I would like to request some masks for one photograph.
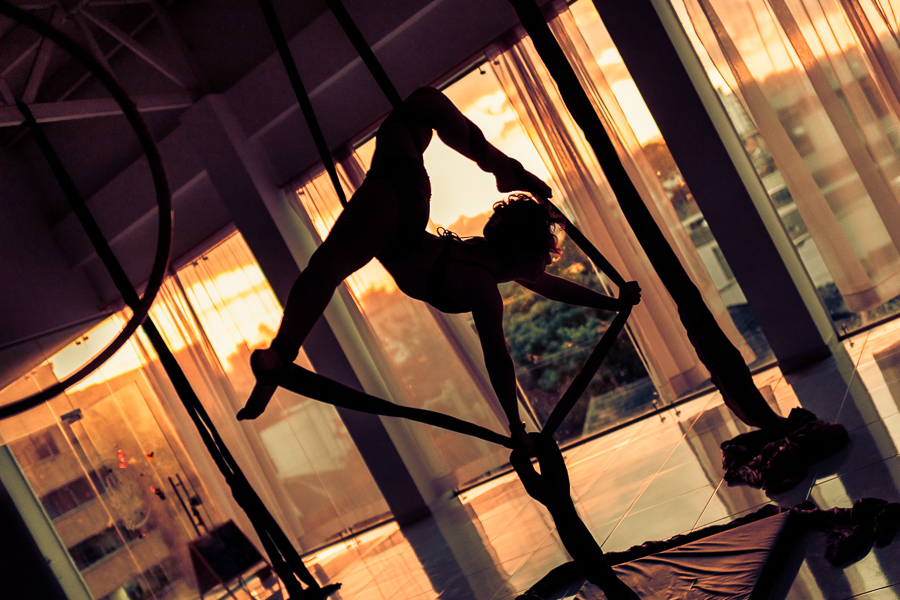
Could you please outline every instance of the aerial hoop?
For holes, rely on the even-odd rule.
[[[54,397],[91,374],[119,350],[143,322],[166,276],[172,237],[172,211],[171,194],[160,154],[152,137],[136,107],[124,89],[107,69],[77,42],[41,19],[5,1],[0,0],[0,13],[31,29],[55,43],[84,65],[101,83],[115,100],[132,127],[145,154],[155,187],[159,218],[159,226],[156,252],[144,294],[133,310],[133,314],[121,331],[109,344],[84,366],[61,381],[33,395],[0,406],[0,420],[21,413]]]

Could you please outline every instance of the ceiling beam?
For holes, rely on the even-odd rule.
[[[29,104],[33,102],[37,96],[39,88],[44,79],[45,74],[52,54],[56,48],[55,44],[46,38],[42,38],[40,47],[37,52],[37,56],[32,66],[24,93],[22,95],[22,100]],[[49,24],[59,30],[66,19],[65,12],[58,8],[55,8]]]
[[[163,75],[183,88],[187,87],[179,76],[171,71],[149,51],[128,34],[122,31],[110,23],[93,15],[85,10],[81,10],[80,13],[95,25],[102,29],[120,43],[126,47]]]
[[[122,110],[113,98],[103,98],[101,99],[75,100],[51,103],[41,103],[28,106],[39,123],[87,119],[122,114]],[[186,109],[192,105],[193,99],[189,92],[174,92],[163,94],[155,94],[136,96],[132,98],[140,112],[148,112],[181,109]],[[0,128],[20,125],[25,120],[15,106],[0,106]]]

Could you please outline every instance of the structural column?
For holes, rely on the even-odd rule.
[[[834,327],[783,226],[724,109],[668,0],[594,0],[595,6],[657,124],[674,159],[703,214],[783,370],[792,371],[829,356],[839,345]]]
[[[40,502],[26,480],[8,447],[0,447],[0,512],[3,516],[3,533],[0,537],[0,572],[3,578],[3,598],[39,598],[43,600],[91,600],[93,597],[46,514]]]
[[[296,257],[302,254],[295,240],[286,240],[284,233],[273,215],[273,210],[285,209],[282,190],[274,178],[274,170],[262,150],[246,136],[223,96],[211,95],[201,99],[182,116],[182,122],[199,154],[210,180],[251,250],[279,300],[284,306],[289,291],[300,270]],[[430,513],[427,504],[384,426],[378,418],[339,408],[338,412],[394,516],[401,524],[416,521]],[[362,391],[363,387],[325,318],[320,318],[304,344],[304,348],[312,348],[307,357],[318,373]],[[299,230],[304,227],[288,209],[278,216],[282,226]]]

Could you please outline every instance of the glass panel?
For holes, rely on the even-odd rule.
[[[254,450],[254,461],[266,476],[264,485],[279,487],[278,500],[290,508],[303,548],[315,547],[343,532],[356,530],[387,517],[389,509],[334,407],[279,388],[265,413],[255,421],[240,423],[241,434]],[[178,295],[186,300],[212,350],[208,360],[221,365],[222,379],[228,383],[229,409],[236,410],[249,395],[255,380],[249,367],[249,354],[255,348],[268,345],[279,325],[282,309],[241,236],[236,234],[177,272]],[[297,362],[308,369],[313,369],[302,352]],[[233,412],[222,416],[233,420]]]
[[[647,203],[657,211],[656,217],[722,327],[742,352],[753,368],[772,362],[774,357],[736,280],[666,145],[640,94],[591,2],[580,0],[570,5],[570,16],[563,12],[557,20],[556,29],[566,31],[572,43],[572,50],[584,63],[598,94],[604,102],[607,129],[616,132],[616,141],[626,167],[631,173]],[[589,51],[579,48],[582,39]]]
[[[68,393],[64,403],[77,408],[58,418],[57,423],[10,442],[10,447],[94,597],[163,598],[196,598],[197,594],[187,544],[198,535],[193,523],[210,523],[215,517],[206,502],[210,497],[199,484],[195,470],[169,441],[171,431],[167,434],[150,407],[156,399],[138,371],[115,376],[101,384],[88,385]],[[44,406],[5,423],[4,436],[13,428],[28,429],[53,414]],[[188,499],[193,498],[199,517],[191,517],[176,500],[179,493],[171,484],[176,480],[182,483],[180,490]],[[115,596],[129,590],[144,590],[143,595]]]
[[[795,246],[836,325],[844,334],[898,312],[900,288],[900,154],[897,84],[898,50],[884,13],[876,10],[878,3],[767,0],[761,1],[678,0],[672,3],[714,85]]]
[[[26,413],[0,421],[0,439],[8,443],[95,598],[196,598],[198,594],[188,545],[230,519],[255,540],[253,528],[228,491],[144,335],[139,332],[102,368],[63,395]],[[280,319],[280,308],[241,238],[234,236],[165,283],[150,313],[228,446],[265,503],[302,551],[389,516],[387,507],[334,409],[304,398],[281,394],[265,417],[244,428],[233,417],[253,381],[247,365],[249,350],[265,341]],[[0,392],[0,402],[12,401],[68,374],[97,353],[119,330],[127,317],[120,313],[92,329],[17,382]]]

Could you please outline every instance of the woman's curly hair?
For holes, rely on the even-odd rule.
[[[527,193],[516,193],[510,195],[507,199],[496,202],[493,207],[494,212],[483,229],[483,236],[490,243],[506,252],[514,254],[527,254],[545,252],[550,256],[555,257],[562,253],[556,231],[563,228],[564,218],[549,205],[539,202]]]

